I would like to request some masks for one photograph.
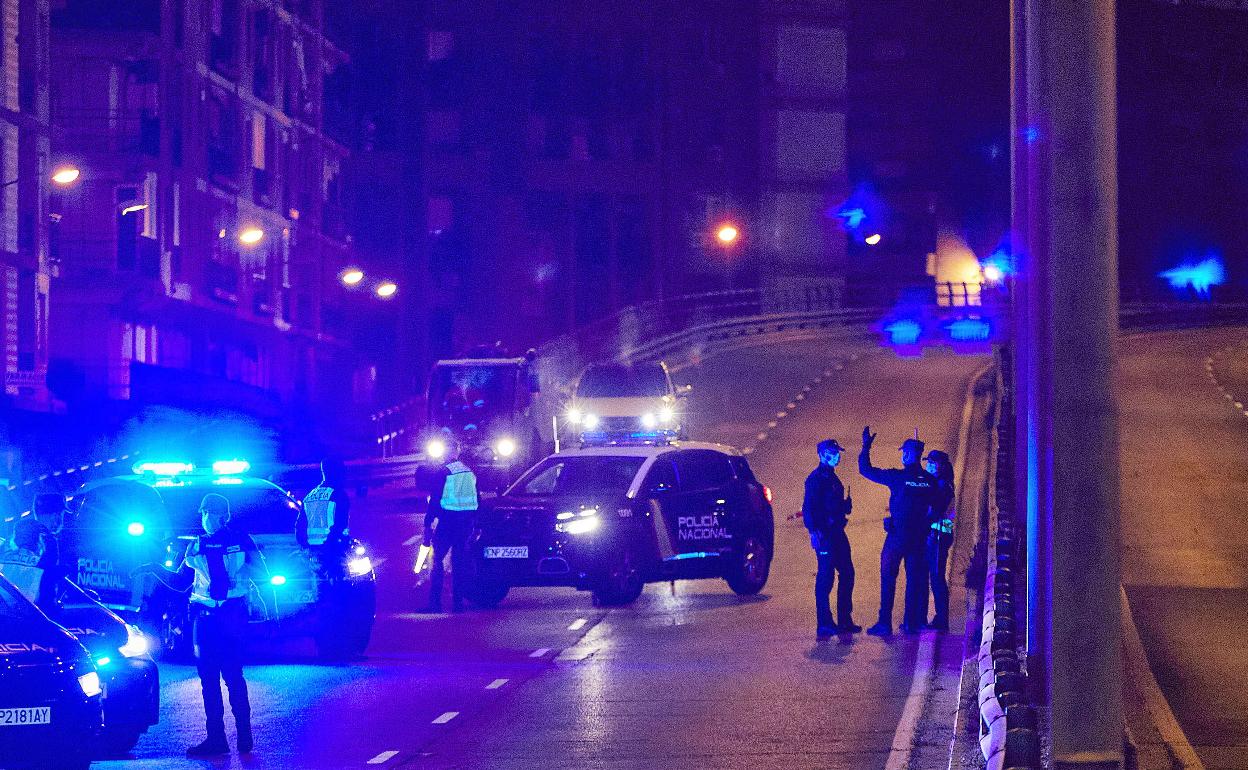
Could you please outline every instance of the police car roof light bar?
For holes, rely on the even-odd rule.
[[[174,476],[193,472],[195,468],[194,464],[182,462],[149,462],[136,463],[132,468],[133,472],[140,475],[145,474],[152,474],[160,476]]]
[[[212,469],[214,474],[227,476],[247,473],[251,468],[250,464],[247,460],[232,459],[228,460],[220,460],[212,462]]]

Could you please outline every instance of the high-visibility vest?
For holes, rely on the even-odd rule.
[[[44,570],[37,566],[41,554],[6,544],[0,547],[0,573],[17,587],[19,591],[32,603],[38,604],[40,597],[40,588]]]
[[[205,535],[197,537],[188,548],[183,560],[194,572],[190,601],[211,606],[218,606],[226,600],[247,597],[250,581],[245,573],[246,564],[249,553],[257,550],[254,542],[249,536],[227,531],[211,536]]]
[[[336,513],[337,503],[330,499],[335,490],[331,487],[325,486],[317,486],[304,497],[303,504],[307,525],[307,538],[309,544],[318,545],[324,543],[336,519]]]
[[[460,461],[454,461],[446,466],[449,473],[443,489],[440,503],[441,509],[449,511],[469,511],[478,509],[478,500],[476,478],[472,471]]]

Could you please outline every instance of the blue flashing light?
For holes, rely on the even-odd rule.
[[[128,523],[126,530],[129,535],[136,537],[142,536],[145,532],[145,525],[141,522],[136,521]]]
[[[721,555],[717,552],[689,552],[685,553],[680,553],[666,559],[665,561],[670,561],[712,557]]]
[[[228,486],[241,485],[245,482],[241,478],[228,476],[217,478],[212,480],[213,485],[221,485]]]
[[[250,463],[245,460],[232,459],[228,460],[219,460],[212,463],[212,469],[214,474],[231,476],[247,473],[251,467]]]
[[[1022,128],[1021,131],[1021,135],[1024,142],[1029,145],[1033,144],[1039,141],[1041,135],[1039,127],[1033,125]]]
[[[107,665],[111,662],[111,658],[107,656],[104,656],[96,659],[95,663],[97,667],[102,667]]]
[[[916,321],[909,319],[900,319],[883,327],[890,337],[891,344],[898,345],[911,345],[917,343],[922,333],[922,326]]]
[[[952,322],[946,327],[952,340],[957,341],[986,341],[991,338],[992,330],[991,324],[987,320],[980,318],[963,318]]]
[[[1162,272],[1158,275],[1167,280],[1173,289],[1180,291],[1190,288],[1202,297],[1208,296],[1212,286],[1223,284],[1226,280],[1226,270],[1221,258],[1215,254],[1210,254],[1199,262],[1186,262],[1172,269]]]
[[[132,467],[133,472],[137,474],[151,474],[168,477],[193,472],[195,467],[192,463],[180,462],[139,462]]]
[[[866,218],[866,213],[863,207],[853,207],[851,208],[847,206],[836,212],[836,216],[842,219],[845,227],[849,230],[857,230]]]
[[[277,574],[270,577],[270,583],[274,586],[281,586],[286,584],[287,580],[284,575]]]

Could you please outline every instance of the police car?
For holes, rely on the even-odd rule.
[[[285,490],[266,480],[247,475],[251,466],[243,460],[221,460],[206,470],[185,462],[144,462],[134,465],[133,474],[87,483],[72,496],[62,541],[62,558],[79,584],[97,591],[105,604],[153,634],[165,653],[186,654],[191,644],[188,594],[170,590],[150,575],[132,575],[141,564],[157,563],[177,569],[190,542],[203,532],[198,506],[205,494],[220,494],[230,501],[232,528],[252,536],[264,558],[270,575],[269,585],[253,586],[248,597],[251,639],[262,646],[292,637],[309,636],[315,641],[318,654],[327,658],[351,658],[363,653],[369,640],[375,616],[376,578],[366,547],[353,539],[342,554],[324,559],[298,545],[294,527],[301,503]]]
[[[582,442],[595,444],[621,438],[636,440],[651,435],[671,439],[684,438],[688,435],[684,419],[685,399],[692,386],[675,386],[664,362],[655,361],[638,364],[601,363],[588,366],[578,379],[565,415],[565,422]]]
[[[723,578],[738,595],[757,594],[767,582],[773,553],[774,525],[769,490],[755,478],[744,456],[730,447],[711,443],[660,441],[588,447],[557,453],[535,465],[503,494],[483,507],[470,546],[472,570],[468,599],[487,607],[500,603],[512,586],[568,586],[591,591],[596,605],[622,605],[638,598],[646,582],[693,578]]]
[[[0,766],[8,768],[62,768],[69,770],[89,767],[94,742],[102,727],[101,705],[103,685],[90,653],[63,628],[50,620],[9,581],[0,575]]]

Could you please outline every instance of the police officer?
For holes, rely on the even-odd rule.
[[[22,517],[16,524],[14,531],[14,540],[30,541],[35,538],[41,545],[41,555],[38,565],[40,569],[49,570],[59,565],[60,551],[58,538],[63,526],[65,507],[65,500],[62,495],[54,493],[47,493],[36,496],[32,510],[33,516]]]
[[[477,480],[471,469],[459,460],[459,445],[453,438],[446,440],[448,461],[435,477],[425,520],[424,544],[433,546],[433,559],[430,577],[430,595],[427,612],[440,612],[444,575],[444,561],[449,552],[451,560],[452,578],[452,609],[457,612],[463,609],[463,578],[467,568],[465,553],[475,514],[478,507]]]
[[[243,755],[253,749],[250,704],[241,662],[241,652],[248,619],[247,597],[250,583],[268,584],[268,573],[263,558],[250,536],[229,527],[230,511],[228,499],[218,494],[208,494],[202,499],[199,509],[205,534],[195,538],[187,548],[182,564],[174,572],[154,565],[145,565],[139,570],[154,573],[160,580],[176,590],[190,589],[194,645],[207,722],[207,738],[186,751],[189,756],[209,756],[227,754],[229,750],[224,728],[224,706],[220,685],[222,678],[226,684],[237,731],[237,751]]]
[[[304,497],[302,508],[296,520],[296,539],[302,548],[317,547],[325,551],[327,556],[346,549],[349,533],[350,500],[345,488],[346,476],[345,464],[338,459],[326,458],[321,462],[322,481]]]
[[[927,585],[926,538],[930,522],[930,514],[937,485],[936,478],[919,464],[925,444],[917,439],[907,439],[900,447],[903,467],[899,469],[880,469],[872,465],[870,451],[875,438],[868,427],[864,427],[858,469],[864,478],[889,487],[889,517],[884,520],[886,536],[881,555],[881,600],[878,620],[866,633],[878,636],[887,636],[892,634],[892,613],[899,570],[904,561],[906,576],[904,620],[901,628],[906,633],[918,633],[926,622]]]
[[[955,495],[953,466],[947,453],[932,449],[924,460],[924,468],[937,479],[937,487],[929,517],[930,525],[926,550],[934,609],[934,617],[925,627],[938,631],[948,631],[949,590],[946,575],[949,551],[952,544],[954,511],[952,505]]]
[[[823,640],[835,632],[852,633],[863,630],[852,621],[852,595],[855,576],[850,546],[845,530],[848,516],[852,509],[852,498],[848,495],[835,470],[841,459],[843,448],[834,438],[820,442],[816,447],[820,465],[806,478],[802,512],[804,524],[810,533],[811,543],[817,558],[817,572],[815,582],[815,598],[817,621],[817,636]],[[838,573],[837,600],[838,623],[834,620],[830,605],[830,596],[835,577]]]

